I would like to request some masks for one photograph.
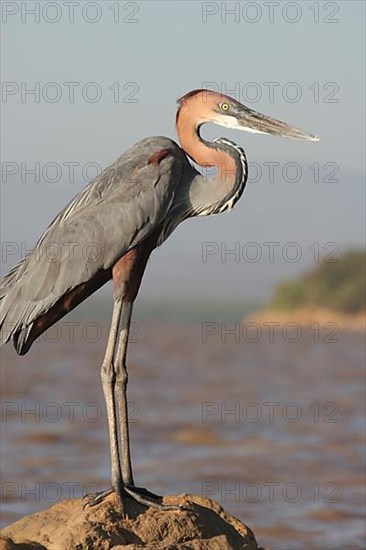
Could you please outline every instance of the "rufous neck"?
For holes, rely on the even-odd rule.
[[[186,154],[197,164],[204,167],[216,167],[218,171],[218,175],[235,180],[235,174],[236,166],[234,158],[228,152],[223,150],[218,147],[210,146],[210,142],[206,142],[200,137],[199,130],[200,126],[206,122],[210,122],[207,120],[200,120],[194,111],[189,108],[189,106],[182,105],[177,114],[176,124],[176,128],[180,145]]]

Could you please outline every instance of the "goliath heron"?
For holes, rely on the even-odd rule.
[[[132,310],[149,256],[153,250],[164,242],[180,222],[194,216],[203,216],[231,210],[243,193],[248,173],[244,149],[224,137],[206,142],[200,135],[200,126],[209,122],[236,129],[302,140],[318,140],[314,136],[252,110],[228,96],[204,90],[194,90],[183,96],[178,102],[176,125],[180,146],[168,137],[148,137],[133,146],[85,187],[55,218],[40,238],[33,252],[26,255],[3,279],[0,289],[0,330],[1,344],[12,338],[18,355],[26,354],[36,338],[112,278],[114,291],[114,305],[106,352],[101,368],[101,376],[107,411],[111,460],[111,489],[90,497],[89,504],[95,505],[114,490],[123,513],[123,501],[127,496],[149,506],[165,509],[161,497],[135,486],[131,467],[127,407],[127,379],[126,356]],[[216,167],[216,175],[208,179],[195,169],[189,159],[201,166]],[[97,243],[99,253],[95,259],[82,253],[89,243]],[[57,258],[41,253],[53,244],[57,244]]]

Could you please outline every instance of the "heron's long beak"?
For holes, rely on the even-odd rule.
[[[237,113],[235,118],[237,122],[236,129],[240,129],[248,132],[269,134],[292,139],[315,141],[319,141],[319,137],[289,125],[285,123],[250,109],[246,107],[242,107]]]

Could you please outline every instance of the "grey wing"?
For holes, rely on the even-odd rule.
[[[110,269],[119,257],[147,237],[164,218],[168,212],[181,179],[182,169],[182,155],[177,145],[167,138],[149,138],[135,145],[93,181],[62,210],[40,238],[34,250],[15,266],[1,282],[0,291],[0,344],[4,343],[21,330],[28,327],[71,289],[91,279],[101,270]],[[165,152],[158,162],[148,162],[158,151]]]

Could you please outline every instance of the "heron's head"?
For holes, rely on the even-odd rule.
[[[208,122],[214,123],[222,126],[254,133],[268,134],[287,138],[314,141],[319,141],[318,136],[310,134],[280,121],[250,109],[236,100],[226,95],[206,90],[195,90],[188,93],[178,100],[179,106],[179,110],[177,116],[182,108],[189,110],[196,119],[198,125]]]

